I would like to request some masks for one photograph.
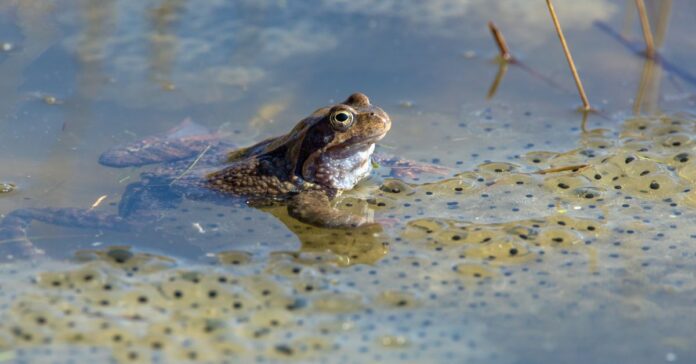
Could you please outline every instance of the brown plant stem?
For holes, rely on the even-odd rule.
[[[533,172],[533,174],[538,174],[543,175],[551,173],[555,173],[569,171],[578,171],[582,169],[586,168],[590,165],[584,164],[580,164],[582,165],[575,165],[559,167],[544,169]]]
[[[647,14],[644,1],[642,0],[635,0],[635,2],[638,12],[645,43],[646,45],[645,53],[647,58],[653,59],[655,56],[655,47],[649,20]]]
[[[564,36],[561,27],[551,0],[546,0],[547,5],[552,18],[553,23],[557,33],[570,68],[583,104],[583,111],[590,111],[591,107],[584,90],[583,86],[576,68],[571,54]]]
[[[505,61],[513,61],[513,58],[508,47],[504,37],[502,33],[492,21],[489,21],[488,24],[489,29],[498,47],[500,53],[500,57]]]

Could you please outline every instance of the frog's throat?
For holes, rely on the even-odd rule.
[[[302,167],[302,175],[304,179],[333,189],[342,190],[352,189],[356,184],[369,175],[372,168],[371,157],[374,151],[375,143],[365,145],[362,148],[354,150],[354,152],[345,156],[341,156],[325,151],[316,151],[307,158]]]

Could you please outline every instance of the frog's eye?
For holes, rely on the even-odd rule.
[[[354,119],[353,114],[348,111],[344,110],[337,110],[330,115],[330,121],[331,125],[334,129],[343,131],[346,130],[352,126]]]

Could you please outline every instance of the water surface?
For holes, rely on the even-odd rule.
[[[191,361],[271,362],[289,360],[327,362],[408,362],[535,363],[694,362],[696,232],[690,222],[695,216],[693,141],[695,135],[692,2],[647,1],[660,54],[678,69],[666,69],[637,55],[594,24],[603,22],[640,47],[640,29],[633,1],[556,1],[556,6],[590,100],[599,111],[585,118],[575,110],[580,104],[543,2],[515,1],[212,1],[19,1],[0,3],[0,126],[0,182],[13,184],[16,190],[0,195],[0,214],[27,207],[90,207],[103,195],[97,211],[114,212],[124,188],[148,168],[109,169],[96,163],[104,149],[173,128],[187,117],[213,131],[223,130],[240,146],[285,132],[309,112],[361,90],[392,116],[393,128],[380,147],[391,154],[454,168],[450,176],[424,175],[417,180],[392,180],[384,168],[339,202],[347,209],[372,210],[376,216],[398,221],[380,230],[337,231],[309,229],[283,216],[241,206],[215,206],[188,201],[178,209],[163,211],[157,224],[143,232],[117,232],[31,224],[28,237],[48,254],[45,259],[5,263],[1,268],[0,360],[67,362],[92,357],[120,362]],[[505,34],[513,52],[531,71],[513,64],[502,70],[485,23],[493,19]],[[540,175],[535,170],[583,164],[578,170]],[[505,73],[496,89],[492,86],[498,73]]]

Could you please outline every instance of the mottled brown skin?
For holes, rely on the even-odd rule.
[[[375,142],[383,138],[391,127],[390,117],[382,110],[371,104],[365,94],[355,93],[342,103],[319,109],[301,121],[286,135],[269,139],[230,155],[229,161],[232,165],[208,175],[207,180],[211,188],[227,194],[258,198],[288,201],[288,212],[299,220],[316,226],[335,227],[351,227],[363,225],[369,221],[363,217],[347,215],[330,206],[330,201],[343,190],[352,188],[355,184],[368,175],[371,169],[371,158]],[[342,117],[348,118],[343,122],[338,121]]]

